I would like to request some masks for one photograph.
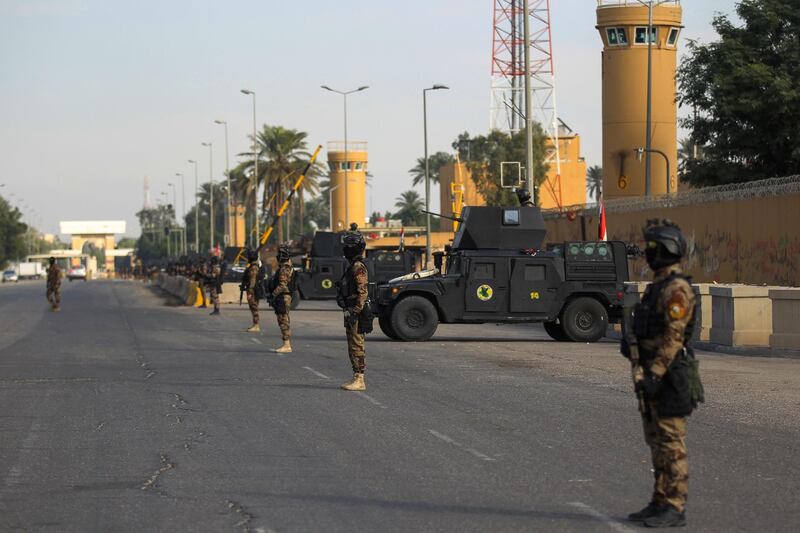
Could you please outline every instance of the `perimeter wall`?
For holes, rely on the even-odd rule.
[[[689,245],[689,252],[683,266],[696,282],[738,283],[760,285],[800,286],[800,177],[791,177],[749,183],[739,189],[722,187],[697,190],[649,201],[627,202],[611,201],[606,206],[606,218],[609,240],[619,240],[637,244],[643,249],[642,229],[650,218],[669,218],[681,227]],[[596,206],[588,206],[564,212],[545,212],[549,242],[597,238],[598,210]],[[643,259],[631,261],[631,279],[646,280],[651,274]]]

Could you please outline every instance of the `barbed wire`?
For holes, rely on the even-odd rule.
[[[675,207],[752,198],[765,198],[800,193],[800,174],[740,183],[734,183],[685,191],[648,198],[642,197],[631,197],[611,199],[604,202],[606,213],[615,213],[639,211],[647,209]],[[595,202],[543,210],[544,219],[549,219],[567,217],[571,215],[581,215],[589,212],[596,213],[599,205]]]

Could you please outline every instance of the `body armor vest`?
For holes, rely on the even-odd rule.
[[[659,312],[658,305],[662,293],[665,287],[677,278],[685,279],[691,287],[691,278],[680,274],[674,273],[663,280],[650,284],[646,290],[640,303],[635,306],[634,311],[633,327],[634,333],[638,339],[652,339],[664,334],[666,327],[666,320],[663,312]],[[688,345],[693,335],[696,321],[697,314],[701,299],[695,293],[695,305],[690,319],[684,331],[684,346]],[[640,355],[646,360],[655,356],[647,350],[642,350]]]

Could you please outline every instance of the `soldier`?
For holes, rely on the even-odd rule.
[[[252,325],[245,331],[250,332],[260,332],[258,302],[256,291],[256,286],[258,278],[259,267],[258,263],[259,259],[259,255],[257,251],[250,248],[245,249],[245,256],[248,260],[248,264],[243,274],[240,290],[246,292],[248,306],[252,316]],[[240,303],[241,301],[241,293],[240,295]]]
[[[51,305],[51,310],[55,312],[60,311],[60,291],[62,276],[62,272],[54,257],[49,257],[49,266],[47,270],[47,281],[46,296]]]
[[[363,262],[362,255],[366,245],[364,238],[358,231],[352,230],[344,234],[342,242],[343,246],[343,253],[350,263],[337,287],[339,294],[337,301],[344,311],[344,323],[348,345],[348,353],[353,371],[353,380],[341,385],[342,389],[350,391],[362,391],[366,389],[364,378],[365,364],[365,339],[364,334],[359,326],[359,319],[367,306],[368,294],[368,271]]]
[[[202,257],[198,257],[194,270],[194,279],[198,284],[202,298],[202,305],[198,306],[201,308],[207,308],[207,297],[205,289],[206,278],[208,274],[208,270],[205,259]]]
[[[206,285],[209,291],[211,302],[213,306],[213,310],[209,315],[220,315],[219,304],[219,293],[221,289],[220,279],[221,275],[221,270],[219,258],[218,256],[212,256],[207,270]]]
[[[292,294],[294,287],[294,270],[291,263],[289,250],[286,245],[281,245],[278,250],[277,254],[278,270],[274,275],[271,287],[275,286],[271,294],[271,304],[275,311],[277,322],[281,332],[283,343],[280,347],[273,351],[277,353],[291,353],[291,332],[289,312],[292,300]]]
[[[686,525],[685,507],[688,491],[688,463],[685,443],[686,431],[686,418],[697,404],[690,387],[689,367],[694,363],[693,351],[689,345],[695,322],[695,298],[690,279],[682,274],[679,262],[686,252],[687,246],[679,228],[668,220],[660,221],[649,221],[644,233],[647,263],[654,272],[653,283],[646,289],[641,302],[635,307],[632,328],[633,337],[628,334],[622,344],[622,353],[634,363],[634,374],[641,371],[636,387],[642,412],[645,440],[650,448],[655,482],[650,503],[642,510],[628,516],[631,521],[643,522],[647,527],[677,527]]]
[[[526,207],[535,207],[535,205],[531,198],[531,194],[526,187],[514,189],[517,196],[521,206]]]

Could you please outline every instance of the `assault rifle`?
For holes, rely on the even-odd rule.
[[[421,210],[421,212],[432,215],[437,217],[446,219],[461,223],[463,223],[464,219],[457,217],[445,215],[425,210]]]
[[[631,369],[635,392],[638,402],[639,412],[650,419],[650,413],[646,403],[642,386],[644,379],[644,370],[640,362],[640,355],[639,351],[638,340],[633,329],[633,307],[626,307],[623,312],[623,321],[622,328],[624,338],[628,346],[629,354],[629,358],[631,362]]]

